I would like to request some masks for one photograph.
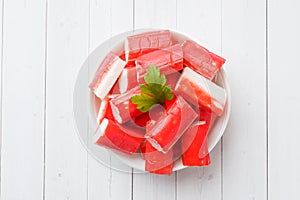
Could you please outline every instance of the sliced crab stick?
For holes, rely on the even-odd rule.
[[[181,158],[182,153],[181,146],[181,139],[184,135],[174,144],[173,148],[172,146],[173,154],[173,161],[175,161]]]
[[[186,40],[182,45],[184,61],[184,64],[200,74],[210,80],[214,79],[213,78],[225,62],[225,59],[209,51],[205,48],[195,42],[190,40]]]
[[[222,114],[224,107],[226,103],[226,97],[227,99],[226,90],[205,78],[191,69],[187,67],[185,67],[181,75],[180,79],[179,79],[175,88],[175,92],[183,97],[188,101],[193,104],[210,110],[219,116]]]
[[[158,152],[147,140],[144,144],[144,148],[142,152],[144,151],[143,156],[145,159],[145,170],[152,173],[159,174],[170,174],[172,173],[173,165],[173,149],[171,149],[166,153]]]
[[[158,104],[154,106],[153,106],[150,111],[146,112],[141,115],[140,115],[134,119],[134,123],[139,126],[141,127],[145,127],[151,123],[154,123],[156,121],[161,117],[165,115],[165,110],[166,104],[163,106],[159,104]]]
[[[127,67],[129,68],[124,68],[118,80],[117,85],[118,83],[120,93],[122,94],[138,85],[137,76],[137,71],[135,67]]]
[[[140,145],[143,140],[143,133],[141,132],[137,129],[131,129],[127,127],[121,125],[111,120],[104,118],[98,128],[94,137],[94,143],[99,145],[102,146],[120,151],[128,154],[132,154],[136,152]]]
[[[111,98],[104,98],[106,99],[102,100],[99,108],[97,119],[98,124],[100,124],[104,118],[111,119],[109,120],[114,120],[113,113],[112,115],[112,111],[109,101],[110,103]]]
[[[182,161],[183,165],[188,166],[202,166],[209,165],[210,163],[210,158],[207,145],[207,138],[210,128],[213,124],[216,118],[216,116],[212,113],[207,111],[201,110],[199,120],[203,122],[205,122],[204,123],[193,126],[190,127],[182,137],[181,140],[181,144],[183,151],[182,157]]]
[[[164,48],[169,46],[172,45],[171,34],[172,33],[168,30],[162,30],[158,31],[155,31],[144,33],[139,34],[127,37],[125,41],[125,56],[127,61],[131,61],[142,55],[146,53],[148,53],[154,50]]]
[[[134,62],[132,63],[127,63],[125,67],[122,71],[117,81],[116,81],[109,94],[119,94],[124,93],[129,90],[138,85],[137,76],[136,66]]]
[[[182,97],[178,96],[174,101],[170,107],[166,111],[166,115],[163,116],[154,123],[146,127],[146,131],[145,138],[152,144],[154,148],[164,153],[168,152],[171,148],[198,116],[197,114]]]
[[[142,113],[142,112],[137,109],[137,105],[132,103],[131,100],[131,98],[133,95],[140,94],[140,90],[138,85],[137,87],[133,88],[125,93],[117,96],[110,101],[110,103],[112,110],[113,115],[116,121],[121,124],[126,122],[144,113]]]
[[[114,54],[114,53],[110,52],[104,59],[99,66],[92,81],[89,86],[96,96],[103,100],[107,95],[112,88],[114,84],[118,78],[126,64],[124,61]]]
[[[154,65],[160,69],[161,74],[165,74],[165,75],[174,73],[183,69],[183,57],[182,48],[180,44],[178,44],[162,49],[156,50],[147,54],[145,54],[137,58],[136,62],[136,66],[138,74],[138,80],[142,79],[146,73],[148,68],[150,65]]]
[[[177,72],[170,74],[166,76],[167,81],[166,82],[167,87],[169,85],[172,90],[174,90],[178,80],[179,80],[181,73]]]
[[[143,113],[143,114],[138,116],[134,119],[134,123],[139,126],[142,127],[146,127],[146,126],[151,120],[149,113],[150,112],[145,112],[147,113]]]

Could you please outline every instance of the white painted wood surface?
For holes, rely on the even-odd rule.
[[[2,66],[3,61],[2,57],[3,47],[2,43],[3,41],[3,31],[2,33],[3,27],[3,0],[0,0],[0,143],[1,145],[2,143],[2,80],[3,82],[2,73]],[[0,144],[0,196],[1,197],[1,165],[2,167],[1,163],[2,159],[1,157],[2,153],[1,154],[2,149]]]
[[[1,61],[0,80],[1,94],[0,101],[1,155],[0,200],[11,200],[67,199],[78,200],[115,199],[166,199],[181,200],[185,199],[230,200],[240,199],[259,200],[299,199],[298,188],[300,184],[298,145],[300,129],[298,128],[300,95],[297,91],[299,67],[297,61],[300,43],[300,26],[298,22],[300,5],[296,0],[281,1],[277,0],[254,1],[242,0],[199,0],[169,0],[163,1],[129,0],[0,0],[0,57]],[[135,170],[128,169],[129,173],[120,172],[100,164],[84,150],[75,131],[72,115],[72,93],[76,76],[87,55],[103,41],[113,35],[134,29],[149,28],[169,28],[183,32],[198,40],[208,48],[227,58],[226,69],[232,92],[232,107],[231,120],[223,138],[212,152],[212,163],[209,167],[185,169],[167,177],[148,174],[137,174]]]
[[[44,144],[44,112],[45,90],[44,86],[45,76],[45,16],[46,11],[45,2],[32,0],[30,1],[4,1],[3,18],[3,36],[2,84],[2,113],[1,176],[1,199],[43,199],[43,188],[44,180],[43,176]]]
[[[132,30],[133,24],[133,2],[130,0],[119,1],[113,0],[100,0],[95,1],[90,1],[89,34],[89,52],[93,51],[95,48],[105,40],[121,32]],[[127,172],[120,172],[97,162],[93,157],[89,156],[88,159],[88,183],[87,187],[88,193],[87,199],[109,199],[113,200],[126,199],[131,199],[132,177],[131,173],[132,169],[128,167]],[[93,74],[89,75],[93,77]],[[114,158],[110,158],[111,161]]]
[[[285,1],[284,4],[278,0],[268,1],[268,53],[269,57],[268,61],[269,91],[269,116],[268,114],[269,124],[268,144],[269,158],[269,199],[275,200],[288,199],[295,200],[300,198],[299,190],[300,180],[300,168],[299,149],[300,129],[299,124],[300,114],[300,110],[299,99],[300,101],[299,89],[300,81],[298,77],[299,71],[299,65],[295,63],[295,58],[297,59],[299,55],[300,36],[300,25],[299,21],[300,15],[299,11],[300,7],[299,1],[291,0]],[[277,13],[284,13],[282,16]]]
[[[228,59],[228,76],[232,93],[232,106],[231,119],[225,135],[223,139],[223,199],[256,199],[258,200],[267,198],[267,149],[266,90],[266,2],[260,0],[246,1],[241,1],[230,0],[222,3],[222,48],[223,56]]]

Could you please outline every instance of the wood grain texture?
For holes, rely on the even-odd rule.
[[[151,1],[145,0],[139,0],[135,2],[135,9],[134,14],[135,21],[135,29],[142,28],[165,28],[163,29],[171,28],[175,29],[176,27],[176,9],[176,0],[169,0],[163,1],[155,0]],[[147,200],[154,199],[170,200],[176,198],[176,185],[175,178],[176,174],[174,173],[170,176],[162,176],[150,174],[136,174],[136,171],[133,176],[133,199],[136,200],[143,199]]]
[[[300,25],[299,23],[300,15],[299,11],[300,5],[299,1],[291,0],[285,1],[284,3],[277,0],[272,1],[268,1],[268,50],[269,60],[268,64],[269,80],[269,199],[276,200],[285,199],[296,200],[300,198],[299,192],[300,178],[299,168],[300,170],[299,149],[300,129],[299,125],[300,113],[300,107],[299,103],[300,99],[299,90],[300,81],[298,77],[299,73],[299,66],[296,61],[299,56],[300,34]]]
[[[112,0],[90,1],[90,25],[89,29],[90,33],[89,49],[90,53],[93,50],[105,40],[116,34],[127,31],[132,30],[133,24],[133,6],[131,0],[120,1]],[[115,162],[121,162],[112,156],[107,160],[111,161],[105,165],[98,162],[93,158],[89,156],[88,159],[88,200],[105,199],[110,200],[131,199],[131,195],[132,181],[131,168],[129,167],[123,168],[124,172],[115,170]],[[90,134],[92,134],[94,130],[89,130]],[[93,77],[93,74],[89,75]]]
[[[217,54],[221,55],[221,1],[196,1],[198,0],[189,1],[179,0],[177,3],[177,29],[188,34],[198,42]],[[213,199],[217,200],[222,198],[221,192],[222,188],[221,176],[221,143],[218,143],[211,154],[211,165],[207,167],[189,168],[178,172],[177,185],[177,200],[183,200],[187,198],[192,199]],[[196,24],[190,22],[196,22]]]
[[[89,5],[87,0],[75,0],[77,1],[67,0],[63,1],[57,0],[50,0],[48,4],[47,29],[47,62],[46,85],[46,127],[45,132],[46,142],[45,157],[46,155],[45,188],[45,199],[49,200],[56,199],[63,199],[82,200],[87,199],[87,153],[80,143],[74,127],[72,111],[72,96],[75,80],[77,73],[88,54],[88,33]]]
[[[3,85],[2,98],[2,127],[1,186],[1,199],[9,199],[13,200],[22,199],[26,200],[39,199],[43,199],[43,144],[44,138],[43,134],[44,126],[44,81],[45,51],[45,20],[46,12],[45,1],[37,1],[33,0],[23,1],[16,0],[12,1],[5,1],[3,17],[3,44],[2,81]]]
[[[228,78],[232,93],[232,106],[231,117],[229,125],[223,139],[223,200],[240,199],[250,199],[263,200],[267,198],[267,162],[266,99],[266,9],[265,2],[257,0],[251,1],[243,0],[241,1],[230,0],[222,3],[222,54],[228,60],[227,64]]]

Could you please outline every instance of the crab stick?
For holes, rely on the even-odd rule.
[[[106,98],[101,101],[97,117],[97,121],[99,125],[100,124],[104,118],[111,119],[109,120],[114,120],[113,114],[112,111],[110,104],[111,97],[108,97]]]
[[[122,124],[144,113],[142,113],[142,112],[137,109],[137,105],[132,103],[131,100],[131,98],[133,95],[140,94],[140,90],[139,86],[136,87],[131,89],[123,94],[121,94],[112,99],[111,99],[110,103],[113,115],[115,119],[118,123]]]
[[[119,78],[117,83],[118,83],[120,93],[122,94],[138,85],[137,76],[137,71],[135,67],[131,67],[129,68],[124,68]]]
[[[226,99],[227,97],[225,89],[219,86],[187,67],[185,67],[181,75],[180,79],[179,79],[175,88],[175,92],[183,97],[188,101],[193,104],[212,111],[214,113],[219,116],[222,114],[224,107],[226,103]]]
[[[92,81],[89,86],[92,91],[98,97],[102,100],[105,98],[114,85],[114,84],[118,78],[126,64],[124,61],[114,54],[114,53],[110,52],[104,59],[99,66]]]
[[[188,166],[202,166],[209,165],[210,163],[210,158],[207,145],[207,138],[209,131],[213,124],[216,118],[216,117],[213,113],[203,110],[200,111],[199,120],[205,123],[200,123],[194,126],[191,126],[186,132],[181,139],[181,145],[183,152],[182,157],[182,161],[183,165]]]
[[[172,90],[174,90],[178,80],[179,80],[181,73],[177,72],[170,74],[166,76],[167,81],[166,82],[167,87],[169,85]]]
[[[225,62],[225,59],[209,51],[205,48],[195,42],[191,40],[187,40],[182,44],[183,54],[184,64],[203,76],[210,80],[214,79],[213,78]]]
[[[160,69],[161,74],[165,74],[166,75],[174,73],[179,71],[183,69],[183,55],[182,48],[180,44],[175,44],[175,45],[162,49],[156,50],[147,54],[145,54],[137,58],[136,62],[136,66],[138,74],[138,80],[142,79],[146,73],[148,68],[150,65],[154,65]]]
[[[128,36],[125,41],[125,56],[127,61],[129,62],[144,54],[148,53],[154,50],[164,48],[169,46],[172,45],[171,34],[172,33],[168,30],[158,30],[160,31],[155,31],[143,33],[131,36]]]
[[[198,116],[197,114],[182,97],[178,96],[166,111],[166,114],[161,117],[154,123],[146,127],[146,132],[145,137],[151,144],[155,148],[159,151],[165,153],[169,151],[172,147],[188,128]]]
[[[143,133],[138,130],[139,129],[134,129],[123,126],[111,120],[104,118],[98,128],[94,137],[94,143],[99,145],[102,146],[120,151],[128,154],[132,154],[136,152],[140,145],[143,140]]]
[[[163,153],[158,151],[146,140],[142,147],[143,150],[142,153],[145,160],[145,170],[152,173],[159,174],[172,174],[173,164],[173,149],[170,149],[167,153]]]

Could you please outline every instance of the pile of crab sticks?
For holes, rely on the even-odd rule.
[[[111,52],[106,55],[99,66],[89,87],[100,103],[97,120],[99,124],[94,136],[95,144],[129,155],[140,154],[145,161],[145,171],[157,174],[172,174],[174,162],[180,159],[183,166],[205,166],[210,164],[210,159],[207,142],[208,134],[216,119],[222,115],[226,103],[227,97],[225,89],[216,84],[216,75],[224,63],[225,59],[211,52],[202,46],[191,40],[176,41],[169,30],[158,30],[129,36],[125,39],[123,52],[119,55]]]

